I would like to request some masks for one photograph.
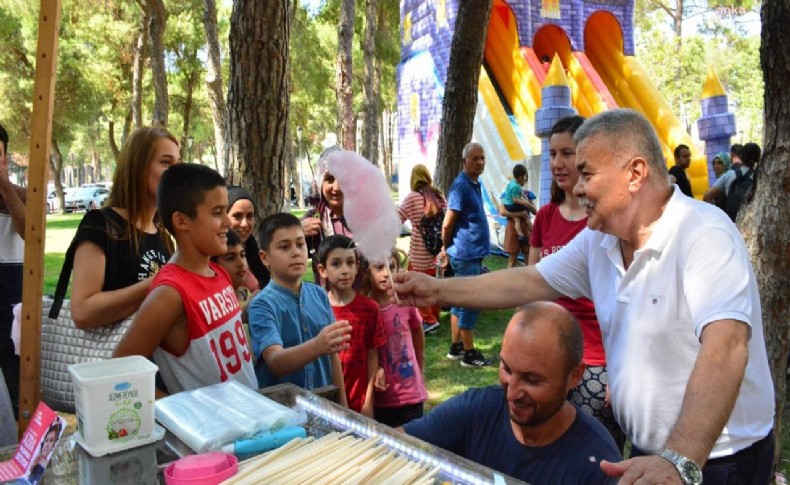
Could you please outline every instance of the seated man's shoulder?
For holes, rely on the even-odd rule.
[[[609,431],[598,421],[593,417],[576,408],[577,418],[567,432],[559,439],[562,443],[561,449],[566,450],[568,462],[578,465],[577,473],[585,474],[591,477],[604,477],[599,465],[602,460],[606,460],[610,462],[617,462],[622,460],[622,455]]]
[[[556,441],[538,449],[533,449],[533,454],[525,459],[523,473],[516,473],[517,477],[533,483],[584,484],[592,485],[617,483],[617,479],[607,477],[600,467],[600,461],[619,462],[622,457],[611,435],[597,420],[577,408],[577,417],[569,429]]]

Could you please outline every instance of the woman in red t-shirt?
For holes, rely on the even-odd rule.
[[[580,176],[575,164],[576,147],[572,136],[585,120],[580,115],[560,119],[552,128],[549,141],[550,155],[550,167],[552,174],[551,201],[539,210],[534,220],[530,243],[528,264],[535,264],[542,258],[558,251],[586,227],[587,214],[572,191]],[[574,299],[563,297],[556,301],[573,314],[580,323],[584,339],[584,362],[587,366],[581,384],[569,393],[569,399],[584,411],[598,419],[611,433],[620,448],[624,445],[625,437],[615,420],[608,400],[606,362],[601,333],[593,302],[585,298]]]

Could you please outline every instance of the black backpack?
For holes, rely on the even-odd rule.
[[[724,210],[734,223],[744,198],[753,184],[753,179],[754,169],[745,170],[742,168],[735,168],[736,178],[731,184],[727,192],[724,203]]]
[[[441,252],[443,245],[441,231],[445,213],[434,201],[428,201],[423,193],[424,209],[424,214],[420,220],[417,229],[422,237],[427,251],[432,255],[436,256]]]
[[[420,220],[418,229],[424,241],[427,251],[432,255],[438,255],[443,246],[441,235],[441,229],[444,217],[444,211],[441,209],[432,216],[424,215]]]

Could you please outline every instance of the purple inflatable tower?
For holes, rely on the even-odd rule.
[[[705,149],[708,166],[709,184],[713,184],[716,178],[712,168],[712,161],[718,153],[723,152],[729,153],[731,146],[731,136],[737,132],[734,113],[729,112],[729,106],[727,94],[713,69],[709,69],[701,100],[702,115],[698,121],[699,138],[705,142]]]

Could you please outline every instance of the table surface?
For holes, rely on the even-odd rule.
[[[288,407],[301,406],[306,412],[309,421],[304,425],[309,435],[319,437],[334,431],[352,431],[355,435],[364,437],[381,436],[388,438],[390,443],[396,443],[401,453],[408,455],[415,461],[432,464],[441,468],[437,482],[464,483],[493,483],[496,477],[498,483],[522,483],[516,480],[390,428],[366,417],[342,407],[331,401],[291,384],[284,384],[259,390],[263,395]],[[88,484],[125,483],[137,485],[150,485],[164,483],[163,472],[167,465],[181,457],[195,453],[168,431],[163,439],[155,443],[97,458],[90,455],[81,448],[67,430],[57,444],[41,484]],[[0,459],[7,460],[14,454],[15,447],[0,448]]]

